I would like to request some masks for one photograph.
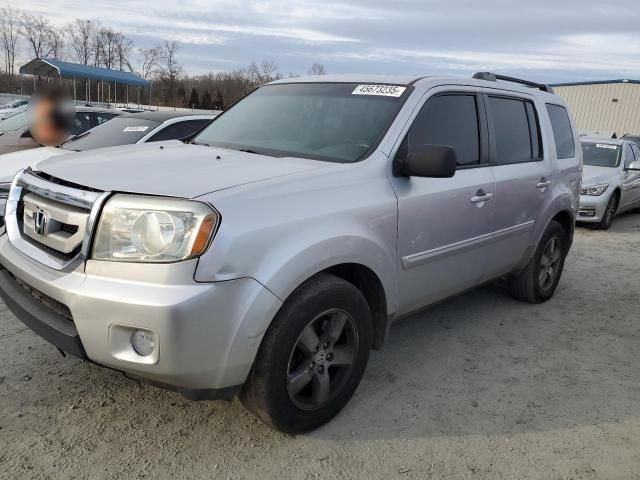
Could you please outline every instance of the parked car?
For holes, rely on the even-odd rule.
[[[167,143],[126,146],[55,157],[17,175],[6,208],[6,234],[0,237],[0,294],[9,308],[30,328],[64,351],[178,392],[191,399],[230,398],[238,393],[246,406],[267,424],[286,433],[313,429],[335,416],[351,398],[363,376],[371,348],[380,349],[395,319],[496,278],[505,276],[512,296],[531,303],[545,302],[555,293],[572,240],[580,191],[581,151],[575,127],[564,101],[544,85],[483,73],[474,78],[329,76],[288,79],[262,86],[220,115],[189,144]]]
[[[29,100],[17,100],[1,106],[0,107],[0,120],[3,120],[17,113],[24,111],[28,108]]]
[[[632,209],[640,207],[640,146],[630,139],[611,139],[581,138],[584,162],[583,173],[583,185],[581,190],[580,205],[577,221],[593,224],[596,228],[609,229],[616,214]]]
[[[33,138],[29,129],[29,113],[26,111],[19,114],[21,118],[12,117],[0,122],[0,133],[4,128],[6,122],[12,122],[11,129],[15,125],[17,129],[6,131],[0,134],[0,155],[18,151],[36,148],[40,146]],[[78,135],[121,114],[119,111],[87,107],[76,107],[75,112],[75,121],[72,130],[72,135]]]
[[[12,179],[19,170],[28,167],[35,167],[42,161],[51,157],[88,150],[128,144],[135,144],[168,140],[185,140],[189,139],[214,119],[216,114],[199,114],[168,112],[142,112],[144,113],[125,114],[107,123],[103,123],[70,139],[59,147],[42,147],[25,151],[19,151],[6,154],[0,157],[0,225],[2,225],[5,205]]]

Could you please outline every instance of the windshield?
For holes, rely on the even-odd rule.
[[[363,158],[372,147],[376,146],[400,108],[408,93],[406,87],[399,86],[315,83],[305,84],[268,85],[257,90],[218,117],[195,139],[194,143],[269,155],[278,157],[293,156],[335,162],[354,162]]]
[[[619,145],[601,143],[591,142],[582,142],[583,160],[584,165],[604,167],[615,167],[619,166],[621,155],[621,146]]]
[[[81,151],[136,143],[160,124],[159,122],[149,120],[126,117],[116,117],[88,131],[74,139],[69,140],[60,147],[66,150]]]
[[[9,132],[14,131],[27,126],[29,122],[29,116],[28,112],[24,111],[24,112],[19,113],[0,121],[0,133],[5,133]]]

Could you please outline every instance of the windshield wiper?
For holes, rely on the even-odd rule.
[[[88,130],[84,132],[73,136],[61,144],[60,147],[63,145],[67,144],[69,142],[74,141],[80,138],[82,138],[90,134],[92,130]]]
[[[245,153],[248,153],[260,155],[266,155],[266,154],[247,148],[238,149],[238,151]]]

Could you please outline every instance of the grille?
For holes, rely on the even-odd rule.
[[[10,273],[17,285],[23,289],[43,306],[69,321],[74,321],[71,312],[67,306],[48,296],[25,283]]]
[[[84,237],[85,228],[90,213],[83,209],[39,196],[33,193],[27,193],[22,200],[22,230],[26,239],[48,253],[56,255],[64,259],[69,260],[79,253]]]

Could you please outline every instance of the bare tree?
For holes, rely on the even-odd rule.
[[[309,70],[309,75],[326,75],[325,69],[324,65],[323,65],[319,63],[314,63]]]
[[[162,45],[157,47],[140,49],[140,53],[142,57],[142,62],[140,76],[145,79],[149,79],[156,75],[159,66],[162,59],[163,53],[163,49]]]
[[[111,69],[115,66],[118,59],[117,50],[118,49],[119,33],[115,31],[110,27],[104,27],[99,29],[97,37],[98,39],[99,59],[96,66],[103,66],[106,68]]]
[[[65,29],[68,45],[71,53],[72,59],[78,63],[88,66],[94,53],[94,40],[96,28],[96,24],[89,20],[76,19],[75,21],[68,24]]]
[[[116,54],[118,66],[119,70],[124,71],[125,69],[129,71],[133,71],[132,64],[131,66],[130,59],[131,51],[133,50],[134,44],[132,40],[119,32],[116,37]]]
[[[14,9],[10,7],[5,7],[0,10],[0,46],[2,47],[5,69],[8,76],[9,88],[11,88],[11,84],[14,73],[18,38],[21,32],[20,19],[21,14],[19,10]]]
[[[269,82],[282,78],[282,75],[278,73],[278,67],[274,61],[265,61],[260,62],[260,65],[254,62],[248,67],[247,72],[251,80],[258,85],[262,85]]]
[[[50,58],[62,60],[65,54],[65,35],[63,30],[53,27],[48,30],[46,37],[47,51],[48,52],[46,56]]]
[[[25,12],[20,18],[20,22],[24,38],[26,39],[35,58],[46,58],[50,53],[50,47],[49,43],[52,26],[48,20],[41,16],[36,16]]]
[[[176,41],[165,41],[165,42],[162,48],[161,63],[160,67],[161,79],[167,85],[167,100],[169,104],[173,106],[175,98],[175,86],[178,75],[182,72],[182,68],[177,61],[177,53],[179,46]]]

